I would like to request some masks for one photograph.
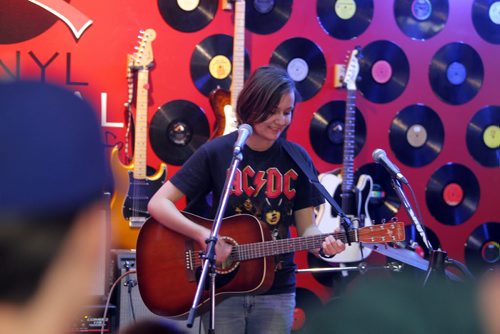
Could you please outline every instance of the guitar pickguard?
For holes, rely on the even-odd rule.
[[[146,220],[150,216],[147,209],[148,203],[150,199],[159,189],[163,184],[165,180],[165,169],[158,177],[140,179],[135,179],[132,171],[128,171],[129,177],[129,188],[123,207],[123,216],[129,223],[129,228],[140,228]],[[154,171],[154,169],[148,166],[148,172]]]
[[[356,212],[347,215],[352,220],[353,228],[371,226],[372,224],[368,211],[368,204],[372,189],[373,183],[372,178],[368,175],[363,174],[359,178],[356,187],[356,192],[358,195],[355,202],[358,206]],[[362,260],[369,256],[372,250],[363,246],[359,242],[354,242],[350,245],[346,245],[346,250],[332,258],[325,258],[324,260],[329,262],[338,263],[357,262]],[[340,220],[338,216],[334,211],[333,207],[326,201],[316,212],[316,222],[319,229],[324,233],[328,233],[333,231],[340,226]],[[341,192],[340,189],[342,182],[341,176],[332,171],[327,173],[320,174],[319,179],[321,183],[332,196]]]

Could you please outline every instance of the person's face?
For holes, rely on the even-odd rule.
[[[295,103],[295,97],[293,92],[288,92],[282,96],[278,105],[274,109],[271,116],[269,118],[262,122],[254,124],[253,129],[254,130],[253,135],[256,140],[265,141],[271,143],[277,140],[281,134],[291,122],[292,114]]]

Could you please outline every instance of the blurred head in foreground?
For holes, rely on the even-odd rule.
[[[97,258],[99,254],[102,217],[102,196],[104,189],[110,190],[108,168],[96,115],[90,106],[71,92],[57,86],[32,82],[0,83],[0,206],[0,256],[3,261],[0,273],[0,332],[19,333],[61,333],[68,330],[68,323],[90,296],[89,290],[94,283]]]

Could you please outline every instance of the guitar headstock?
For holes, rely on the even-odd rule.
[[[138,68],[143,68],[152,66],[153,60],[153,54],[152,43],[156,38],[156,31],[150,28],[140,32],[139,36],[138,45],[135,47],[136,51],[132,56],[133,63],[133,67]]]
[[[403,222],[389,222],[391,223],[378,224],[361,228],[358,230],[358,234],[359,242],[366,243],[382,243],[404,241],[405,239],[405,230]]]
[[[360,47],[357,47],[353,50],[352,50],[349,56],[345,74],[343,82],[345,86],[346,86],[348,90],[356,90],[356,80],[359,73],[359,61],[361,49]]]

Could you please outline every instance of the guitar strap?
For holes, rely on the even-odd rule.
[[[312,183],[321,193],[326,200],[330,203],[337,213],[342,219],[341,221],[345,231],[349,231],[352,226],[351,222],[348,217],[347,217],[333,197],[320,182],[317,176],[308,166],[307,162],[304,158],[302,154],[297,147],[287,140],[283,140],[283,146],[285,150],[289,155],[292,159],[295,162],[308,178],[310,183]],[[349,244],[350,244],[350,240],[347,240]]]

